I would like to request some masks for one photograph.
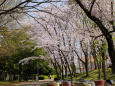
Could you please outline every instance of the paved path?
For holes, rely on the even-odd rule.
[[[54,81],[54,79],[47,79],[43,80],[35,81],[25,82],[21,82],[15,85],[18,86],[25,86],[23,85],[27,86],[25,85],[31,85],[35,84],[39,85],[49,83]]]

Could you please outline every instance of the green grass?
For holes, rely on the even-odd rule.
[[[90,80],[98,80],[98,70],[94,70],[89,72],[89,78],[88,76],[87,78],[85,73],[81,73],[77,74],[77,77],[72,78],[75,80],[81,79]],[[107,79],[114,80],[115,80],[115,75],[112,75],[111,70],[112,69],[106,69],[106,71]],[[103,73],[101,71],[101,78],[103,81]]]
[[[46,75],[39,75],[40,77],[44,77],[44,79],[48,79],[50,78]],[[51,78],[55,78],[57,76],[55,75],[51,75]]]
[[[44,77],[44,79],[48,79],[49,77],[46,75],[39,75],[39,77]]]
[[[53,75],[50,77],[55,78],[56,78],[56,75]]]
[[[81,73],[77,74],[77,77],[72,78],[75,80],[81,79],[90,80],[98,80],[98,70],[94,70],[89,72],[89,77],[84,77],[87,75],[85,73]],[[111,70],[112,69],[106,69],[106,71],[107,79],[114,80],[115,80],[115,75],[112,75]],[[19,82],[7,82],[3,81],[5,82],[0,82],[0,86],[17,86],[15,84]],[[46,78],[44,79],[48,79],[48,76],[46,75],[41,75],[39,76]],[[103,81],[103,74],[101,71],[101,78]],[[55,78],[56,76],[57,75],[52,75],[52,78]],[[68,76],[67,80],[70,79]],[[46,86],[45,84],[44,86]]]
[[[5,82],[0,82],[0,86],[16,86],[15,83],[11,82],[9,82],[3,81]]]

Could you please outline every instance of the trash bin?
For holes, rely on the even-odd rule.
[[[54,83],[50,83],[46,86],[54,86]]]
[[[59,85],[62,86],[71,86],[71,83],[68,81],[64,81],[66,82],[63,82]]]
[[[95,86],[104,86],[104,80],[96,80],[95,82]]]

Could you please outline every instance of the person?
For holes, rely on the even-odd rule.
[[[51,79],[51,74],[48,75],[49,79]]]
[[[51,80],[51,73],[49,76]]]
[[[106,80],[105,82],[105,86],[112,86],[112,84],[111,80]]]

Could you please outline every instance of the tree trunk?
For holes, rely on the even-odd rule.
[[[103,60],[102,65],[102,69],[103,75],[103,79],[106,80],[106,76],[105,65],[105,60]]]
[[[112,73],[115,74],[115,51],[113,42],[112,37],[113,36],[108,36],[107,38],[108,46],[108,50],[109,54],[112,64]]]
[[[93,70],[93,64],[91,60],[92,57],[90,55],[90,69],[88,70]]]
[[[99,62],[98,65],[98,72],[99,74],[98,79],[101,80],[101,72],[100,68],[101,66]]]
[[[73,77],[72,76],[72,72],[70,68],[70,66],[67,59],[62,51],[60,50],[61,53],[64,58],[66,65],[67,63],[68,68],[71,78],[71,85],[72,83]]]
[[[55,67],[57,75],[57,78],[60,79],[60,74],[61,76],[60,71],[61,73],[61,68],[54,55],[55,66],[57,67]],[[59,72],[58,73],[58,71],[59,71]]]
[[[73,72],[72,70],[73,74],[72,74],[75,78],[76,76],[76,67],[74,63],[72,64],[72,68]]]
[[[97,68],[97,66],[95,58],[94,59],[94,64],[96,70]]]
[[[57,66],[55,61],[53,64],[53,65],[56,71],[57,78],[59,79],[58,67]]]
[[[72,56],[71,59],[71,64],[72,70],[72,74],[75,78],[76,74],[76,67],[74,61],[74,56]]]
[[[81,74],[81,66],[79,58],[78,60],[79,68]]]
[[[54,61],[54,67],[56,70],[58,80],[59,79],[62,77],[60,77],[61,75],[61,68],[58,62],[57,61],[55,56],[50,49],[51,48],[47,48],[49,52],[53,55],[55,63]],[[51,62],[53,63],[52,59]],[[56,67],[55,68],[55,66],[56,66]]]
[[[64,62],[60,53],[60,52],[59,50],[59,55],[61,59],[61,78],[64,82],[64,70],[63,72],[64,66]]]
[[[89,65],[85,64],[86,76],[87,78],[89,76],[88,71],[88,66]]]
[[[86,56],[85,59],[85,65],[86,77],[90,76],[89,75],[88,68],[88,56]]]
[[[20,63],[19,66],[19,81],[22,81],[22,67]]]
[[[68,75],[67,70],[67,64],[65,67],[65,79]]]
[[[115,74],[115,48],[112,37],[111,32],[110,34],[107,28],[106,28],[100,19],[92,15],[91,16],[91,11],[90,11],[86,8],[85,7],[82,3],[81,0],[75,0],[83,10],[86,14],[88,18],[89,18],[94,22],[95,22],[100,29],[103,34],[105,37],[108,44],[108,51],[112,64],[112,73]]]
[[[105,67],[106,69],[105,64],[106,56],[105,58],[106,55],[105,54],[106,52],[104,48],[106,44],[102,41],[102,51],[101,49],[102,55],[102,60],[103,58],[102,63],[102,69],[103,75],[103,79],[106,80],[106,72]]]

